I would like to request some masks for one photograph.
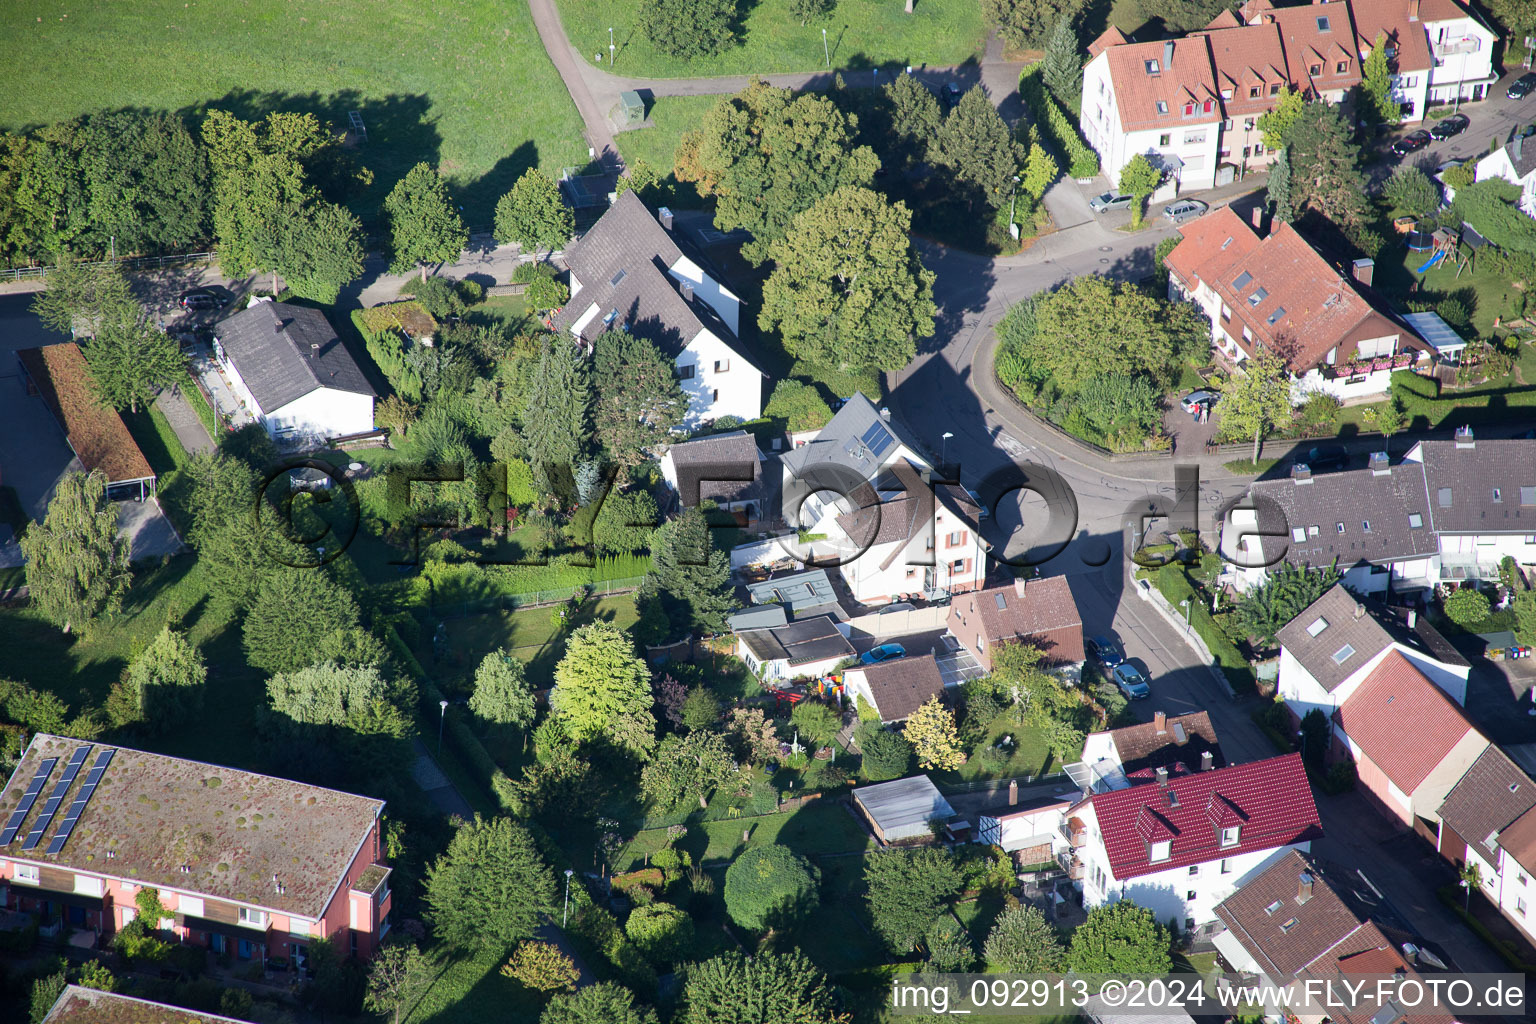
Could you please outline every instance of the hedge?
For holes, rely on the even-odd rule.
[[[1031,112],[1035,124],[1057,151],[1067,157],[1068,175],[1075,178],[1091,177],[1099,173],[1100,168],[1098,156],[1085,141],[1069,114],[1046,90],[1041,79],[1043,64],[1036,63],[1026,68],[1021,75],[1019,89],[1024,102]]]
[[[1155,576],[1158,588],[1169,602],[1177,608],[1181,601],[1189,598],[1189,623],[1205,643],[1235,692],[1242,693],[1253,692],[1256,688],[1256,679],[1252,668],[1215,622],[1204,601],[1197,593],[1183,566],[1177,563],[1171,563],[1158,570]]]
[[[399,328],[397,317],[387,305],[351,311],[351,320],[370,356],[396,392],[412,402],[421,400],[423,384],[419,372],[406,361],[405,353],[408,340]]]
[[[219,436],[217,419],[205,396],[201,387],[189,369],[184,371],[184,381],[178,385],[187,403],[192,409],[212,439],[217,443]]]

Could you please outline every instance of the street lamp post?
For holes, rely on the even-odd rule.
[[[609,26],[610,42],[610,67],[612,67],[614,62],[615,46],[613,32],[613,28]]]
[[[1180,602],[1180,606],[1185,610],[1186,616],[1186,628],[1188,629],[1190,625],[1190,602],[1188,597]]]
[[[1015,240],[1019,239],[1020,233],[1014,218],[1017,188],[1020,182],[1020,176],[1013,176],[1013,188],[1010,200],[1010,224],[1009,228],[1011,237]]]
[[[824,50],[824,54],[827,68],[830,68],[830,56],[827,37],[827,30],[824,26],[821,31],[823,36]]]
[[[566,926],[568,918],[569,890],[570,880],[573,874],[573,870],[569,868],[564,870],[565,880],[565,889],[564,906],[562,916],[562,929]]]
[[[1465,879],[1461,879],[1459,883],[1464,890],[1464,911],[1469,913],[1470,895],[1471,884],[1469,880]]]
[[[446,710],[449,702],[445,699],[440,701],[440,724],[438,753],[439,757],[441,756],[443,732]]]
[[[954,436],[954,433],[945,431],[942,436],[941,455],[941,465],[947,464],[947,441]]]

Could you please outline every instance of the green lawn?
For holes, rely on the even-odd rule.
[[[472,957],[452,956],[436,949],[431,954],[435,970],[432,983],[405,1020],[409,1024],[472,1024],[492,1020],[513,1024],[534,1024],[538,1019],[544,1001],[514,980],[500,975],[499,968],[504,961],[504,955],[487,953]]]
[[[424,629],[418,656],[424,665],[451,687],[455,680],[466,680],[471,677],[485,654],[503,647],[527,665],[529,677],[538,689],[552,685],[554,668],[563,652],[563,642],[550,644],[558,630],[554,620],[555,607],[539,607],[507,612],[495,612],[445,620],[448,642],[444,659],[433,658],[431,629]],[[571,629],[600,619],[628,629],[638,619],[632,595],[625,594],[588,601],[581,606],[572,622]]]
[[[919,0],[911,16],[891,0],[841,0],[826,21],[804,25],[791,13],[789,0],[764,0],[740,5],[746,14],[737,33],[740,44],[711,56],[689,61],[671,57],[656,49],[637,24],[640,5],[624,0],[558,0],[564,25],[576,50],[591,62],[601,53],[601,66],[608,71],[609,26],[612,30],[617,53],[612,69],[618,75],[642,77],[686,77],[816,70],[825,68],[828,51],[832,68],[845,71],[900,65],[953,65],[980,55],[986,29],[979,5],[972,0]],[[825,52],[821,28],[828,30]]]
[[[677,845],[693,854],[696,859],[706,861],[732,859],[748,845],[762,845],[779,842],[810,858],[867,850],[870,841],[860,825],[846,809],[829,800],[811,804],[793,811],[750,818],[727,819],[690,823],[688,833]],[[663,828],[639,832],[617,856],[616,861],[623,871],[639,866],[646,856],[667,845],[667,830]],[[750,831],[750,837],[745,846],[742,842],[743,831]]]
[[[1521,293],[1508,279],[1488,269],[1478,267],[1475,261],[1458,275],[1456,266],[1445,261],[1421,274],[1416,271],[1429,258],[1427,253],[1409,252],[1394,238],[1377,261],[1376,287],[1400,305],[1412,300],[1435,302],[1454,296],[1468,306],[1471,313],[1473,331],[1461,330],[1463,336],[1487,336],[1492,332],[1494,320],[1499,317],[1510,318],[1513,304],[1517,308]]]
[[[563,166],[585,164],[586,144],[575,108],[543,51],[526,4],[478,0],[423,4],[382,4],[368,0],[332,0],[325,4],[275,4],[246,0],[190,4],[177,0],[83,5],[56,0],[0,5],[0,33],[25,60],[6,60],[0,73],[0,128],[13,129],[65,119],[95,110],[135,107],[196,113],[215,106],[256,117],[274,109],[309,111],[345,129],[349,110],[362,112],[369,138],[357,155],[375,175],[374,185],[353,205],[368,219],[397,180],[418,160],[440,165],[449,177],[471,226],[489,226],[495,202],[531,164],[557,175]]]
[[[616,136],[616,141],[627,164],[644,161],[660,172],[670,172],[674,165],[674,153],[684,133],[697,127],[705,115],[720,101],[721,97],[720,96],[657,97],[652,101],[646,115],[651,126],[622,132]]]
[[[1024,775],[1040,775],[1060,770],[1060,765],[1050,752],[1045,729],[1041,726],[1013,724],[1005,714],[990,726],[984,743],[976,745],[976,751],[993,748],[1004,736],[1011,736],[1015,744],[1010,754],[1004,755],[1000,750],[996,755],[971,752],[966,762],[957,772],[930,772],[937,785],[956,784],[995,778],[1007,778]]]

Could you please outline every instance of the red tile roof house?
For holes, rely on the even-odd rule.
[[[234,769],[41,733],[34,738],[0,796],[0,878],[7,908],[65,920],[75,930],[110,935],[136,916],[135,896],[142,887],[154,887],[171,916],[158,923],[181,940],[248,961],[280,956],[302,966],[310,938],[328,938],[343,952],[369,957],[390,928],[390,869],[384,865],[380,824],[383,801]]]
[[[1227,766],[1213,724],[1206,710],[1170,717],[1164,711],[1154,711],[1152,721],[1089,734],[1086,738],[1081,762],[1066,766],[1065,771],[1083,792],[1101,792],[1157,781],[1157,769],[1162,768],[1173,774],[1189,774]]]
[[[1010,583],[959,595],[952,600],[947,629],[989,672],[992,668],[992,652],[998,644],[1023,641],[1042,649],[1043,662],[1060,668],[1079,669],[1085,659],[1082,619],[1066,577],[1058,576],[1031,580],[1017,579]]]
[[[41,1024],[245,1024],[234,1018],[69,984],[43,1020]]]
[[[1076,856],[1069,874],[1081,886],[1087,908],[1125,898],[1152,910],[1160,921],[1179,920],[1187,931],[1207,931],[1216,921],[1214,906],[1290,849],[1308,850],[1312,841],[1322,835],[1318,814],[1299,754],[1289,755],[1187,775],[1172,775],[1148,784],[1091,795],[1069,811],[1068,826]]]
[[[1373,261],[1357,259],[1347,273],[1332,264],[1289,224],[1280,223],[1265,235],[1226,207],[1184,225],[1180,242],[1167,257],[1170,299],[1192,302],[1210,319],[1213,344],[1222,356],[1239,367],[1265,350],[1281,354],[1296,383],[1292,398],[1298,405],[1311,392],[1325,392],[1342,400],[1385,395],[1392,370],[1429,361],[1431,347],[1395,316],[1372,287]]]
[[[1531,905],[1536,903],[1536,884],[1530,881],[1536,873],[1536,817],[1530,813],[1536,805],[1536,782],[1496,745],[1490,745],[1451,791],[1441,805],[1437,848],[1443,857],[1459,868],[1469,864],[1478,868],[1483,895],[1536,942],[1536,918]]]
[[[1280,988],[1314,979],[1336,978],[1341,974],[1401,974],[1407,978],[1416,974],[1401,957],[1394,942],[1355,902],[1348,883],[1332,886],[1320,864],[1308,856],[1294,851],[1287,853],[1216,906],[1215,913],[1225,929],[1213,936],[1213,943],[1227,964],[1237,972],[1260,976],[1267,984]],[[1434,1013],[1382,1018],[1386,1024],[1449,1024],[1450,1017]],[[1365,1024],[1381,1007],[1341,1014],[1338,1007],[1327,1008],[1330,1019]],[[1323,1015],[1315,1009],[1295,1013],[1304,1024],[1320,1021]],[[1278,1015],[1279,1005],[1265,1008]]]
[[[1388,817],[1408,828],[1419,828],[1432,843],[1437,838],[1440,809],[1446,797],[1489,746],[1488,740],[1465,718],[1460,709],[1401,653],[1393,650],[1362,682],[1333,715],[1335,734],[1345,744],[1356,763],[1361,785]]]

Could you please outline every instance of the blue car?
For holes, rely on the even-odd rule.
[[[865,665],[874,665],[889,660],[898,659],[904,657],[906,653],[902,645],[894,643],[888,643],[876,647],[863,654],[860,659],[861,663]]]
[[[1150,696],[1150,686],[1145,678],[1134,665],[1127,662],[1122,662],[1113,669],[1113,677],[1116,684],[1123,693],[1130,699],[1143,699]]]
[[[1088,643],[1092,655],[1107,669],[1112,669],[1124,662],[1125,658],[1123,649],[1117,640],[1111,636],[1094,636],[1089,638]]]

